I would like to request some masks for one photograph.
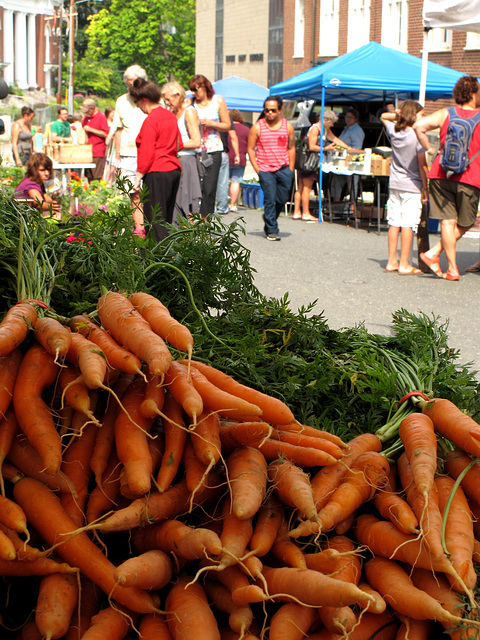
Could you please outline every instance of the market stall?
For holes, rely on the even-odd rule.
[[[214,90],[225,99],[228,109],[236,109],[240,111],[255,112],[261,112],[263,108],[263,104],[269,93],[268,89],[260,85],[236,76],[231,76],[213,83]]]

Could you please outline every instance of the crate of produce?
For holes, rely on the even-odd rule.
[[[92,145],[70,145],[58,145],[59,151],[59,162],[62,164],[71,164],[76,163],[85,164],[89,164],[93,162],[92,151]]]

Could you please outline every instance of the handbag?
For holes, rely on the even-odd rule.
[[[305,137],[296,148],[296,154],[295,169],[300,172],[305,174],[314,173],[319,170],[319,153],[315,151],[311,151],[309,148],[308,137]]]

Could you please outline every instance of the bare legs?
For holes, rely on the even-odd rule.
[[[236,206],[236,203],[239,195],[240,189],[240,183],[232,180],[230,182],[230,207]]]
[[[448,264],[448,270],[451,275],[458,275],[458,269],[456,261],[456,242],[473,226],[463,227],[458,225],[455,219],[441,220],[441,240],[434,245],[425,255],[429,258],[438,259],[442,251],[444,251]]]
[[[143,209],[142,205],[140,201],[140,197],[139,193],[135,192],[131,194],[132,210],[132,215],[134,223],[135,231],[137,233],[140,235],[144,235],[144,222]]]
[[[295,192],[294,199],[294,210],[293,219],[301,219],[307,221],[312,220],[316,220],[316,218],[310,214],[310,193],[313,187],[314,179],[299,174],[297,191]]]
[[[397,271],[401,274],[408,274],[413,272],[417,272],[416,268],[409,264],[409,259],[413,236],[413,229],[410,227],[398,227],[390,225],[388,231],[388,260],[386,268],[387,271]],[[397,260],[397,248],[399,235],[401,240],[400,255],[400,261]]]

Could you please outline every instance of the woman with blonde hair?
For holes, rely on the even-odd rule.
[[[185,89],[176,80],[162,85],[162,97],[167,108],[175,114],[183,143],[183,149],[177,154],[182,166],[182,173],[175,203],[174,222],[180,217],[188,218],[191,214],[196,214],[200,212],[201,189],[196,160],[196,149],[200,147],[201,141],[199,122],[197,112],[193,106],[187,102]]]

